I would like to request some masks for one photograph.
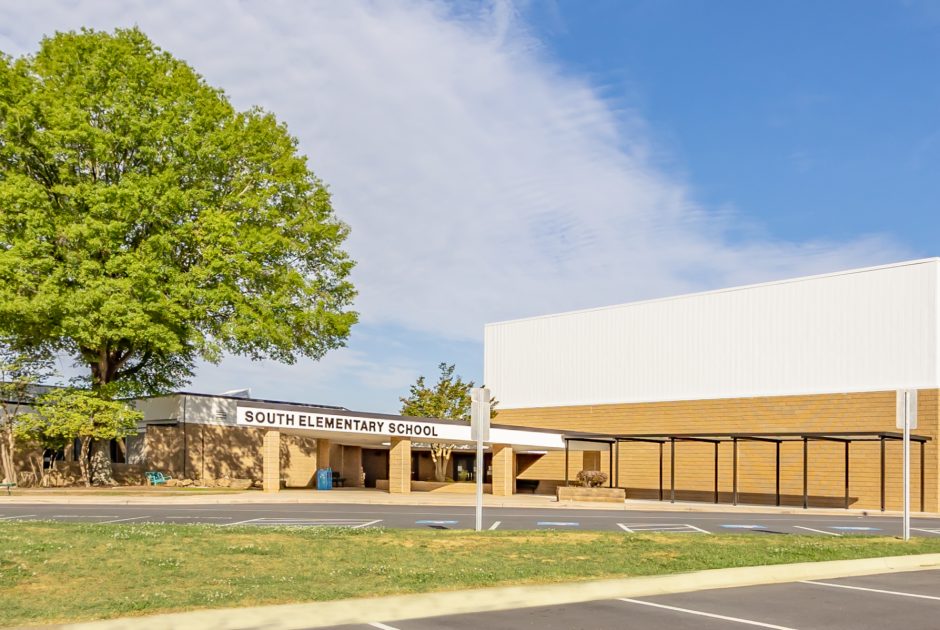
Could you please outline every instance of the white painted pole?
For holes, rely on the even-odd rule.
[[[481,435],[478,434],[476,442],[476,498],[475,531],[482,531],[483,486],[483,479],[485,474],[483,460],[483,441]]]
[[[476,531],[482,531],[483,484],[485,473],[483,451],[483,440],[489,440],[490,400],[490,393],[488,388],[471,388],[471,429],[472,437],[476,442],[476,498],[475,527]]]
[[[902,539],[906,541],[910,539],[910,424],[911,426],[910,402],[911,392],[905,391],[904,410],[903,445],[903,508]]]

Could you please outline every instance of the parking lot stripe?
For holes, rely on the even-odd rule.
[[[249,523],[261,520],[265,520],[261,518],[254,518],[256,519],[251,519],[224,524],[221,526],[225,527]]]
[[[834,536],[841,536],[841,534],[807,527],[795,525],[792,527],[796,528],[823,534]]]
[[[37,516],[32,514],[28,514],[26,515],[16,515],[0,517],[0,520],[4,520],[20,518],[27,518]]]
[[[927,595],[878,589],[841,584],[813,581],[801,581],[801,583],[815,585],[871,592],[915,598],[940,601],[940,597]]]
[[[671,606],[640,600],[624,598],[620,598],[620,601],[648,606],[711,618],[738,623],[777,630],[798,630],[794,628],[745,619],[733,617],[689,609]]]
[[[712,533],[708,531],[690,524],[686,524],[686,526],[693,529],[705,534],[710,534]]]
[[[622,523],[617,523],[618,526],[626,532],[629,533],[633,533],[631,529],[624,524]]]
[[[378,622],[372,622],[367,625],[377,628],[381,630],[398,630],[400,629]]]
[[[141,519],[149,517],[146,515],[144,516],[139,516],[135,517],[123,518],[113,520],[103,521],[98,524],[104,524],[122,522]]]
[[[382,521],[382,519],[378,519],[376,520],[375,520],[360,524],[354,526],[351,528],[362,528],[374,525]]]
[[[501,522],[502,521],[496,521],[487,529],[491,530],[495,530],[500,526]]]

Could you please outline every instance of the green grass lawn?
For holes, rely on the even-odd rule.
[[[630,534],[613,532],[501,531],[477,533],[462,531],[313,528],[278,529],[192,525],[102,525],[41,522],[0,522],[0,625],[52,623],[203,608],[314,601],[528,583],[543,583],[679,572],[713,568],[940,552],[940,538],[920,538],[907,543],[884,537],[823,537],[762,534],[750,535]]]

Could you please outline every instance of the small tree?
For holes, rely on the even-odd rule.
[[[0,472],[5,482],[17,482],[17,474],[15,458],[16,438],[15,426],[35,393],[35,386],[52,373],[52,361],[48,352],[34,349],[26,350],[17,348],[9,340],[0,340]]]
[[[473,381],[464,382],[460,376],[455,374],[455,365],[442,362],[438,366],[440,373],[437,383],[429,387],[424,376],[419,376],[415,384],[410,387],[409,396],[400,398],[402,405],[400,414],[409,416],[469,421],[471,405],[470,389],[475,386]],[[449,461],[456,444],[430,443],[431,455],[435,468],[434,473],[436,482],[445,482]],[[495,417],[495,400],[490,417]]]
[[[68,447],[72,443],[72,439],[56,434],[49,433],[50,425],[40,416],[36,413],[26,413],[17,417],[14,427],[17,441],[31,448],[30,463],[36,482],[40,486],[45,487],[47,478],[44,463],[48,455],[50,463],[50,473],[55,470],[56,453]]]
[[[33,426],[33,431],[50,438],[60,438],[70,441],[78,438],[80,447],[79,462],[82,476],[87,487],[92,484],[90,457],[92,440],[110,441],[136,433],[137,423],[143,418],[143,414],[118,401],[104,399],[95,391],[72,389],[60,389],[47,393],[39,399],[36,406],[39,422]]]

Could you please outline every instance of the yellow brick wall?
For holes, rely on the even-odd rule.
[[[389,453],[389,492],[394,493],[409,493],[411,489],[411,441],[408,439],[392,437],[391,440],[391,447]]]
[[[515,459],[513,450],[511,446],[502,444],[494,444],[492,447],[492,493],[497,496],[507,496],[515,493]]]
[[[895,432],[895,391],[607,405],[499,410],[498,424],[611,434],[740,433],[856,431]],[[842,507],[844,492],[844,445],[812,440],[809,445],[809,505]],[[714,447],[710,444],[679,442],[676,446],[676,499],[681,500],[712,500],[714,485]],[[739,502],[774,503],[775,450],[773,444],[739,441]],[[624,443],[620,447],[619,483],[631,498],[657,498],[659,485],[659,448],[656,444]],[[880,509],[880,448],[877,442],[854,442],[850,448],[850,507]],[[914,433],[932,438],[925,448],[925,508],[932,512],[939,512],[937,439],[940,420],[937,390],[919,391],[919,427]],[[781,447],[781,492],[784,505],[802,505],[803,485],[803,446],[801,442],[785,442]],[[901,443],[886,443],[886,509],[901,508]],[[564,479],[564,452],[552,452],[538,459],[519,472],[519,479],[537,479],[555,483]],[[730,501],[732,489],[732,446],[730,442],[719,445],[719,489],[721,502]],[[912,509],[920,508],[920,447],[912,443]],[[670,455],[668,443],[663,448],[663,473],[665,494],[668,500]],[[583,453],[570,452],[569,475],[572,480],[583,465]],[[602,470],[610,471],[609,455],[602,452]]]
[[[229,426],[189,423],[184,425],[148,426],[145,438],[145,458],[148,468],[170,473],[174,476],[196,479],[238,478],[262,480],[263,444],[263,431]],[[316,439],[282,433],[280,439],[280,474],[287,487],[311,487],[314,482],[314,474],[317,467]]]

